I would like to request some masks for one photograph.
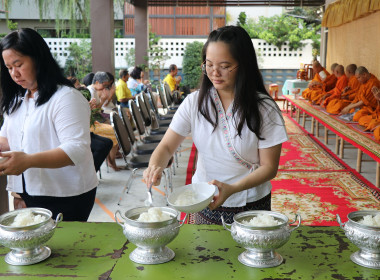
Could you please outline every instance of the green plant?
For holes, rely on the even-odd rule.
[[[183,84],[192,88],[198,88],[199,84],[202,73],[201,69],[202,59],[202,54],[203,42],[196,41],[187,44],[185,50],[183,60],[183,65],[182,72],[184,75],[184,79]]]
[[[156,69],[161,70],[166,60],[170,58],[166,53],[165,49],[159,45],[159,40],[162,38],[158,36],[157,37],[156,33],[149,31],[149,49],[147,50],[148,56],[149,57],[145,57],[145,59],[148,63],[150,69],[154,70]]]
[[[92,71],[92,52],[91,43],[87,40],[82,40],[80,44],[73,43],[68,47],[68,51],[71,51],[66,61],[65,68],[65,74],[68,76],[74,76],[81,80],[84,76]]]
[[[129,49],[126,56],[125,57],[126,62],[129,67],[134,66],[135,64],[135,50],[136,49],[133,48]]]
[[[13,31],[18,29],[18,23],[16,22],[11,21],[13,20],[7,20],[7,24],[8,30],[9,28],[12,32]]]

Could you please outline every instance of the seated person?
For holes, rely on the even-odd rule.
[[[129,74],[130,74],[129,78],[127,82],[127,86],[130,90],[132,94],[133,98],[134,97],[142,91],[144,90],[144,84],[139,80],[143,79],[144,75],[144,73],[140,67],[136,66]]]
[[[311,92],[309,101],[310,100],[312,104],[316,104],[319,105],[322,97],[323,96],[329,91],[333,89],[335,86],[337,81],[337,77],[335,75],[335,69],[338,65],[337,63],[333,63],[331,66],[331,74],[322,82],[320,87],[315,87],[313,91]]]
[[[169,86],[172,92],[175,90],[179,90],[179,85],[181,81],[181,76],[176,76],[178,72],[178,69],[176,65],[175,64],[171,64],[169,67],[169,72],[165,78],[164,77],[163,83],[165,83],[166,82]]]
[[[370,74],[368,70],[363,66],[357,68],[355,73],[357,79],[361,84],[357,93],[354,100],[348,105],[341,110],[340,115],[346,115],[344,119],[348,120],[352,120],[357,122],[362,116],[370,114],[371,110],[376,110],[377,102],[371,90],[374,87],[380,87],[380,82],[374,75]]]
[[[335,88],[327,92],[323,95],[321,97],[319,101],[318,99],[318,103],[323,107],[326,107],[329,102],[334,99],[337,98],[339,99],[342,92],[347,86],[348,84],[348,79],[346,75],[345,74],[343,65],[339,65],[335,67],[335,70],[334,75],[338,78]]]
[[[338,96],[329,101],[327,105],[326,106],[326,111],[331,114],[339,114],[341,110],[345,107],[350,104],[350,102],[355,98],[353,98],[360,86],[360,84],[355,75],[355,70],[356,72],[357,67],[355,64],[351,64],[346,67],[346,69],[345,73],[348,79],[348,87],[344,88],[340,96],[338,98]],[[352,95],[352,99],[351,98]]]
[[[128,70],[122,69],[119,72],[119,78],[118,82],[116,86],[116,94],[118,102],[120,102],[120,106],[125,108],[129,108],[128,100],[135,99],[135,98],[132,94],[126,83],[129,79],[129,75]]]

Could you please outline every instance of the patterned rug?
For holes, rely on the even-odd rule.
[[[285,123],[290,140],[283,144],[278,174],[272,181],[272,210],[283,213],[293,220],[297,212],[302,216],[302,225],[337,226],[336,214],[340,215],[344,222],[351,211],[380,209],[380,191],[371,183],[341,160],[312,135],[311,135],[286,114],[284,114]],[[191,177],[195,170],[196,156],[196,149],[194,145],[189,159],[187,183],[191,183]],[[188,223],[193,223],[193,215],[189,215]]]

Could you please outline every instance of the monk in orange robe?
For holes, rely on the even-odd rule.
[[[371,90],[374,96],[377,101],[377,106],[375,110],[371,110],[371,114],[366,115],[362,116],[359,120],[359,124],[366,127],[365,131],[376,131],[374,130],[379,129],[377,132],[377,140],[379,140],[380,142],[380,89],[377,87],[373,87],[372,90]]]
[[[306,99],[311,100],[311,94],[315,91],[316,91],[320,92],[323,88],[324,83],[326,80],[330,75],[330,73],[324,68],[321,65],[318,61],[314,61],[313,64],[313,73],[315,73],[313,80],[309,82],[308,88],[306,89],[302,92],[302,96]]]
[[[363,66],[359,66],[356,71],[356,76],[361,85],[356,95],[354,100],[349,105],[345,107],[341,110],[340,114],[343,115],[350,113],[355,112],[356,109],[360,109],[353,115],[353,120],[357,122],[361,117],[370,114],[376,109],[377,105],[377,101],[372,92],[372,87],[380,87],[380,82],[374,75],[370,74],[368,70]]]
[[[321,87],[314,90],[310,93],[310,98],[309,100],[313,103],[311,104],[315,104],[319,105],[322,98],[326,93],[327,92],[335,88],[336,82],[337,82],[337,78],[334,73],[335,73],[335,69],[338,65],[339,64],[335,63],[331,65],[331,74],[328,76],[326,78],[323,82]]]
[[[342,93],[338,99],[338,97],[331,100],[329,102],[326,106],[326,111],[331,114],[339,114],[342,109],[350,104],[353,99],[358,91],[361,84],[360,84],[355,75],[356,69],[357,71],[357,67],[355,64],[351,64],[346,67],[346,69],[345,73],[348,79],[348,85],[342,92]]]
[[[323,107],[327,107],[325,106],[332,100],[336,98],[338,98],[339,99],[342,92],[347,86],[348,84],[348,79],[346,75],[345,74],[343,65],[339,65],[335,67],[334,74],[337,78],[337,82],[335,88],[327,92],[323,95],[321,96],[319,100],[317,100],[317,104],[319,104]]]

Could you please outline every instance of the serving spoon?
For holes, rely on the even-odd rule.
[[[152,192],[151,192],[153,184],[152,182],[149,186],[148,191],[147,190],[148,197],[144,202],[145,206],[153,206]]]

